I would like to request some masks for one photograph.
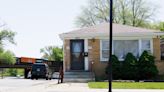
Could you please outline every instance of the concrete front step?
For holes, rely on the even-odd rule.
[[[86,78],[64,78],[64,82],[72,82],[85,83],[90,81],[94,81],[94,79]]]
[[[83,82],[94,81],[95,77],[94,79],[94,74],[90,72],[65,72],[64,75],[64,82]]]
[[[85,75],[89,75],[93,73],[91,72],[66,72],[63,74],[68,75],[66,74],[71,75],[83,75],[81,74]]]
[[[68,75],[70,74],[66,74],[65,73],[64,78],[90,78],[94,76],[90,74],[91,75],[86,75],[80,74],[82,75],[78,74],[79,75],[76,74],[72,75],[74,74]]]

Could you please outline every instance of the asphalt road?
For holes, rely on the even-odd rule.
[[[5,77],[7,78],[0,79],[0,92],[8,92],[20,90],[25,89],[23,90],[27,89],[34,88],[38,86],[44,86],[50,84],[50,83],[57,84],[57,80],[50,80],[40,79],[36,80],[26,79],[14,77]]]

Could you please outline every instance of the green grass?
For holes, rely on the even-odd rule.
[[[112,88],[117,89],[164,89],[164,82],[113,82],[112,84]],[[89,82],[88,85],[90,88],[98,88],[103,89],[108,88],[108,82]]]

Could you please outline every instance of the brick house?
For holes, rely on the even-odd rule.
[[[72,31],[66,33],[60,34],[60,38],[63,40],[64,48],[64,64],[64,70],[65,72],[70,71],[94,71],[96,76],[102,76],[106,73],[104,72],[108,62],[109,42],[109,24],[107,23],[103,23],[98,25],[97,25]],[[152,53],[156,58],[156,64],[158,68],[159,72],[159,74],[164,74],[164,63],[161,59],[160,42],[160,36],[164,35],[164,32],[161,32],[156,30],[152,30],[123,25],[117,24],[113,24],[113,46],[112,53],[116,55],[119,59],[120,60],[124,60],[126,54],[129,52],[133,53],[136,57],[139,57],[144,50],[146,50]]]

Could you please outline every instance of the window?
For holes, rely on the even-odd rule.
[[[126,54],[130,52],[131,54],[132,52],[134,56],[139,57],[139,45],[138,40],[115,40],[113,44],[114,44],[114,53],[118,58],[119,59],[125,59],[126,55]]]
[[[109,40],[101,40],[101,45],[100,43],[101,47],[100,45],[101,49],[100,47],[101,51],[100,53],[102,54],[100,55],[101,61],[108,61],[109,55]]]
[[[145,49],[146,50],[149,52],[151,52],[151,40],[114,40],[113,43],[113,48],[112,52],[114,53],[111,53],[117,56],[119,60],[124,60],[128,52],[129,54],[129,52],[132,53],[136,58],[140,58],[139,57]],[[100,61],[108,61],[109,55],[109,40],[101,40],[100,45]]]
[[[147,51],[151,53],[151,45],[150,40],[142,40],[141,43],[142,44],[141,47],[141,52],[142,52],[146,50]],[[143,53],[141,53],[141,54],[142,54]]]

